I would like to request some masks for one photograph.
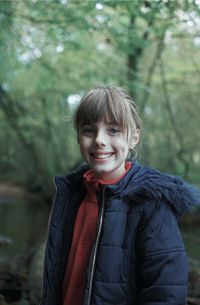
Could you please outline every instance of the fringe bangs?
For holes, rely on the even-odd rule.
[[[75,113],[74,118],[74,125],[76,130],[78,131],[80,126],[94,122],[103,121],[107,123],[113,123],[119,125],[123,131],[129,132],[133,131],[136,127],[138,128],[139,124],[137,123],[138,117],[135,105],[131,99],[121,91],[117,88],[113,87],[102,87],[90,91],[87,95],[83,97]]]

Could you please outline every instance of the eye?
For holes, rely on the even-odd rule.
[[[109,129],[109,133],[112,135],[116,135],[120,133],[122,131],[117,127],[110,127]]]
[[[81,129],[81,133],[84,135],[88,136],[92,135],[95,131],[93,127],[91,126],[83,126]]]

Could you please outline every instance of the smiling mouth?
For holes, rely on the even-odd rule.
[[[114,153],[91,153],[92,157],[96,159],[103,160],[110,158]]]

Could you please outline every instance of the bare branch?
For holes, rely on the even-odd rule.
[[[141,98],[140,109],[141,113],[143,113],[146,105],[147,104],[150,93],[150,91],[148,90],[151,86],[152,78],[158,62],[161,56],[162,52],[164,48],[164,39],[166,31],[167,30],[165,30],[160,38],[158,42],[157,49],[153,60],[149,68],[146,81],[145,84],[145,90],[142,99]]]
[[[170,98],[169,91],[168,91],[164,65],[161,58],[160,60],[159,63],[160,70],[160,74],[164,96],[165,100],[164,99],[165,105],[165,107],[168,113],[168,116],[172,126],[174,132],[179,145],[179,148],[177,152],[177,156],[181,163],[183,164],[184,168],[184,174],[186,178],[189,178],[190,163],[189,163],[186,152],[184,142],[183,136],[179,130],[177,125],[175,116],[173,112]]]

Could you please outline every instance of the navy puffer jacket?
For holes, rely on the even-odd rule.
[[[83,305],[181,305],[186,304],[188,277],[188,264],[184,246],[180,234],[177,222],[182,213],[190,210],[192,206],[200,203],[199,193],[192,187],[176,177],[161,173],[152,169],[142,166],[135,162],[124,178],[115,185],[110,185],[97,192],[97,197],[99,205],[99,219],[96,237],[87,270],[87,285],[86,285]],[[65,177],[59,177],[55,179],[57,191],[50,218],[44,266],[44,281],[41,305],[61,305],[62,284],[68,258],[72,237],[74,224],[77,211],[85,195],[86,191],[82,178],[83,174],[88,168],[84,166]]]

